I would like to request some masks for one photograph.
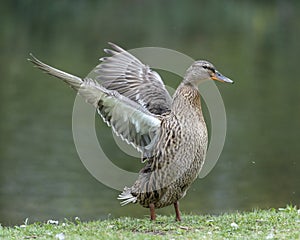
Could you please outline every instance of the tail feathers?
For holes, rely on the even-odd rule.
[[[123,206],[129,203],[136,203],[137,199],[137,197],[133,196],[131,192],[131,188],[125,187],[122,193],[118,196],[118,200],[124,200],[122,201],[121,202],[121,206]]]
[[[78,77],[62,71],[52,67],[46,64],[39,60],[31,54],[30,53],[31,58],[27,59],[31,62],[37,67],[45,72],[62,80],[65,82],[75,90],[78,91],[81,86],[82,82],[83,83],[82,79]]]

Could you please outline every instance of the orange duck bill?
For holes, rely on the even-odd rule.
[[[229,83],[233,84],[234,82],[230,79],[220,73],[221,72],[216,71],[211,77],[212,80],[214,80],[222,82]]]

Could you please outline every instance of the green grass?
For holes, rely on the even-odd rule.
[[[300,239],[300,212],[296,207],[288,206],[286,208],[265,210],[256,210],[249,212],[225,214],[217,216],[207,215],[183,215],[183,222],[174,222],[174,216],[158,216],[157,222],[150,222],[148,218],[140,219],[126,217],[101,221],[82,222],[79,220],[54,223],[37,223],[12,227],[0,227],[0,239],[93,239]]]

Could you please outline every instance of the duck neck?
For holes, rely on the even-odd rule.
[[[187,113],[191,111],[198,114],[202,116],[201,103],[200,98],[200,94],[197,88],[193,84],[189,83],[182,82],[174,94],[172,108],[172,112],[176,113],[177,114],[182,114],[180,115]]]

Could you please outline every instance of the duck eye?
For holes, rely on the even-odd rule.
[[[203,65],[203,68],[208,70],[214,73],[215,73],[215,69],[210,66],[206,65]]]

